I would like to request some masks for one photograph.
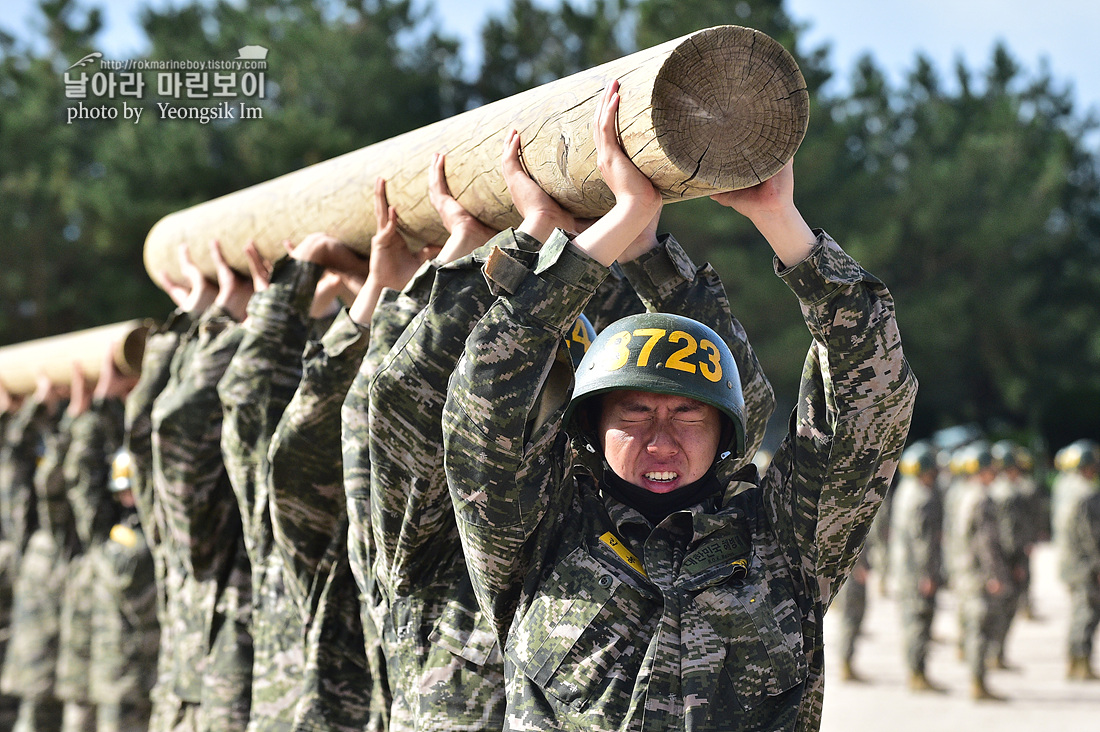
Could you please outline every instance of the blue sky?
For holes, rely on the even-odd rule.
[[[996,41],[1003,39],[1023,67],[1034,72],[1045,59],[1056,79],[1073,84],[1079,108],[1091,107],[1100,115],[1100,52],[1095,36],[1100,32],[1100,2],[1093,0],[934,0],[787,0],[788,13],[809,26],[807,40],[815,46],[828,41],[839,84],[848,78],[856,57],[868,52],[898,81],[911,66],[918,50],[927,54],[947,79],[956,58],[963,58],[971,68],[985,67]],[[100,50],[116,59],[139,50],[141,35],[136,21],[138,8],[151,3],[160,6],[173,4],[173,0],[84,0],[103,7],[107,24]],[[475,40],[476,31],[488,13],[500,13],[509,0],[435,0],[444,25],[464,39]],[[6,0],[0,26],[19,35],[28,35],[36,0]]]

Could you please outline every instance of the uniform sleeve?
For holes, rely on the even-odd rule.
[[[257,485],[273,432],[301,377],[301,357],[309,332],[308,311],[322,267],[286,257],[275,264],[269,286],[250,299],[240,344],[218,386],[224,419],[221,437],[223,457],[239,506],[245,534],[253,545],[266,544],[269,527],[266,501],[257,501]]]
[[[384,290],[371,321],[370,344],[358,372],[352,382],[341,409],[341,442],[343,462],[343,480],[348,518],[348,539],[349,561],[357,583],[364,594],[374,597],[376,585],[372,567],[375,552],[371,516],[371,459],[369,441],[369,388],[374,376],[389,350],[428,300],[436,268],[429,264],[416,275],[404,293],[389,289]]]
[[[163,528],[158,518],[154,499],[152,475],[152,412],[154,401],[166,386],[170,377],[172,360],[184,334],[190,329],[192,322],[189,315],[177,309],[164,324],[153,331],[147,339],[142,363],[141,374],[137,384],[127,397],[125,409],[125,445],[133,461],[132,477],[132,491],[143,528],[151,544],[159,543]]]
[[[449,385],[443,416],[446,473],[467,564],[481,609],[492,618],[499,638],[504,638],[515,611],[523,581],[562,510],[574,497],[573,480],[567,480],[571,457],[569,441],[561,422],[571,387],[572,367],[561,340],[607,275],[608,270],[573,246],[559,230],[543,246],[533,272],[497,246],[485,263],[483,272],[499,296],[470,333]],[[513,242],[520,234],[506,230],[489,245]]]
[[[63,466],[68,498],[73,511],[78,537],[85,548],[105,540],[117,514],[116,505],[108,489],[111,457],[121,443],[121,404],[116,400],[96,400],[89,409],[74,420],[71,426],[71,441]]]
[[[281,552],[289,570],[287,582],[301,608],[305,607],[318,581],[323,582],[328,568],[321,566],[346,511],[341,450],[341,405],[364,357],[369,341],[369,331],[353,322],[345,311],[341,311],[321,340],[309,344],[303,357],[302,377],[295,393],[274,431],[269,452],[272,526],[276,549]]]
[[[472,329],[494,300],[481,272],[481,261],[488,250],[484,250],[437,270],[428,304],[411,322],[378,368],[369,389],[369,451],[371,462],[371,523],[377,555],[375,565],[380,583],[385,592],[405,596],[458,547],[454,534],[454,518],[444,470],[441,420],[448,381]],[[450,530],[452,547],[439,541]]]
[[[781,272],[776,259],[776,271],[797,296],[813,341],[804,366],[798,402],[787,437],[777,451],[762,485],[768,514],[786,546],[792,547],[791,566],[801,568],[807,591],[827,606],[833,586],[849,573],[866,538],[872,520],[887,491],[908,431],[917,385],[902,352],[892,297],[884,285],[850,258],[832,239],[819,231],[816,246],[806,260]]]
[[[729,347],[737,365],[745,404],[745,453],[725,469],[731,474],[750,462],[763,440],[767,424],[775,408],[774,392],[750,344],[745,330],[732,313],[725,290],[717,274],[709,264],[697,268],[673,236],[663,235],[659,246],[623,266],[626,276],[648,310],[686,316],[710,326],[722,337]]]
[[[218,575],[232,559],[239,539],[240,515],[226,474],[221,451],[222,408],[217,391],[218,382],[224,374],[243,334],[238,324],[220,308],[211,308],[202,316],[191,342],[182,345],[173,361],[172,376],[153,407],[153,454],[155,495],[163,510],[166,532],[182,553],[180,559],[188,571],[202,581]]]
[[[8,422],[0,469],[0,529],[3,537],[15,543],[20,554],[25,550],[31,535],[37,527],[38,523],[34,478],[39,456],[37,451],[40,445],[46,421],[46,407],[28,398]]]

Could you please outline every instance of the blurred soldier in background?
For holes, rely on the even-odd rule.
[[[0,382],[0,668],[3,663],[11,633],[11,616],[14,588],[19,566],[19,561],[26,543],[17,537],[27,538],[24,531],[13,531],[12,500],[9,492],[15,477],[14,465],[18,462],[13,460],[8,449],[7,429],[20,405],[20,399],[12,396]],[[7,694],[0,694],[0,729],[12,729],[18,716],[19,697]]]
[[[57,675],[57,695],[66,702],[63,729],[67,732],[77,732],[96,729],[96,711],[90,688],[94,601],[98,581],[96,559],[117,518],[118,506],[112,499],[108,488],[111,456],[120,448],[123,439],[124,413],[122,400],[133,385],[133,380],[122,377],[115,368],[110,348],[106,351],[101,376],[92,392],[81,371],[74,366],[72,393],[68,408],[70,441],[63,468],[68,500],[72,509],[80,551],[71,561],[61,609],[60,648]]]
[[[871,566],[869,559],[870,547],[866,546],[860,553],[849,577],[837,593],[829,609],[835,615],[840,615],[840,633],[838,637],[840,648],[841,665],[840,678],[845,681],[863,681],[862,677],[855,671],[853,664],[856,648],[867,607],[867,587]]]
[[[1090,440],[1079,440],[1060,451],[1056,457],[1056,467],[1060,472],[1055,485],[1055,491],[1064,519],[1058,531],[1061,576],[1068,586],[1071,608],[1068,639],[1068,679],[1093,681],[1098,678],[1091,664],[1094,636],[1100,620],[1100,445]]]
[[[1036,485],[1030,474],[1033,468],[1033,460],[1030,451],[1008,440],[995,443],[991,448],[997,477],[990,489],[990,495],[993,501],[999,526],[999,535],[1011,579],[1010,590],[994,601],[994,624],[990,661],[994,668],[1006,670],[1005,644],[1013,620],[1024,602],[1030,583],[1030,556],[1039,535],[1039,510]]]
[[[133,461],[128,451],[120,449],[112,456],[109,488],[118,507],[116,522],[109,531],[109,539],[98,546],[92,555],[96,580],[93,596],[93,626],[90,665],[90,696],[97,709],[97,732],[142,732],[148,728],[152,706],[151,692],[157,677],[157,659],[160,636],[157,614],[157,592],[153,559],[136,511],[133,488]]]
[[[965,659],[969,670],[971,697],[976,700],[997,700],[1001,699],[989,691],[985,681],[993,633],[993,605],[1011,590],[1011,580],[999,537],[999,529],[994,505],[989,493],[990,487],[997,475],[988,443],[980,442],[966,448],[961,457],[961,469],[968,476],[959,493],[958,513],[953,522],[957,554],[952,580],[962,610]]]
[[[61,602],[69,563],[77,550],[77,540],[63,475],[63,461],[69,442],[67,419],[59,407],[61,390],[44,377],[39,380],[36,391],[24,404],[9,426],[9,456],[19,464],[11,466],[15,473],[33,477],[39,526],[31,535],[21,562],[15,586],[10,640],[0,683],[3,692],[21,697],[19,717],[14,728],[15,732],[57,732],[62,726],[63,704],[56,694],[55,683],[57,668]],[[66,425],[58,425],[64,417]]]
[[[926,677],[926,662],[936,604],[936,594],[943,582],[942,559],[943,502],[937,483],[938,470],[936,449],[929,443],[921,441],[913,444],[903,452],[899,466],[900,477],[894,496],[891,531],[891,564],[900,614],[909,688],[914,691],[936,690]]]

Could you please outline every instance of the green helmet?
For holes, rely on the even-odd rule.
[[[565,338],[574,368],[576,369],[596,337],[596,333],[589,319],[582,313],[578,317],[573,326],[567,334]]]
[[[1030,451],[1026,448],[1009,440],[1001,440],[992,445],[991,449],[994,465],[1000,470],[1015,468],[1022,471],[1030,471],[1034,466],[1034,461]]]
[[[959,468],[962,475],[976,475],[983,470],[993,466],[993,455],[989,443],[981,440],[972,443],[961,449],[959,453]]]
[[[915,477],[927,472],[937,470],[938,466],[937,457],[937,451],[928,441],[922,440],[914,443],[905,449],[900,458],[899,471],[903,476]]]
[[[744,403],[738,368],[726,343],[710,327],[689,318],[665,313],[643,313],[623,318],[608,326],[596,339],[577,368],[575,388],[564,421],[572,432],[586,437],[593,446],[599,445],[589,426],[581,417],[586,410],[580,408],[587,400],[610,391],[631,390],[688,397],[712,406],[729,419],[732,427],[728,442],[719,446],[719,457],[727,451],[739,456],[745,452]]]
[[[1081,470],[1100,465],[1100,445],[1089,439],[1081,439],[1064,447],[1056,453],[1054,462],[1057,469],[1064,472]]]

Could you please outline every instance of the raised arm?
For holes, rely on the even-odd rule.
[[[775,255],[775,270],[798,298],[813,341],[804,370],[793,430],[775,455],[763,485],[771,517],[787,544],[797,548],[796,564],[802,567],[804,581],[827,605],[835,582],[849,573],[890,482],[907,434],[916,391],[916,381],[903,356],[892,297],[884,284],[857,264],[826,233],[811,231],[794,205],[793,161],[771,179],[753,188],[712,197],[749,217],[766,238]]]
[[[367,436],[371,463],[371,523],[377,555],[375,564],[382,586],[390,595],[405,595],[425,584],[430,574],[441,569],[459,548],[443,470],[441,416],[447,381],[467,335],[492,299],[476,261],[467,255],[487,241],[495,233],[466,212],[450,193],[445,176],[445,157],[435,156],[431,170],[429,197],[451,235],[435,261],[434,279],[429,269],[409,290],[420,301],[430,286],[429,304],[405,330],[371,379],[366,401],[358,403],[369,411]],[[362,395],[362,382],[355,393]]]
[[[216,388],[243,336],[238,322],[226,308],[235,306],[242,300],[241,289],[251,290],[251,285],[235,279],[219,290],[217,298],[201,317],[193,337],[178,350],[172,366],[173,376],[154,404],[152,416],[153,428],[153,457],[156,498],[162,507],[167,531],[184,554],[181,560],[188,571],[201,580],[219,576],[234,553],[241,519],[224,467],[221,448],[222,411]]]

